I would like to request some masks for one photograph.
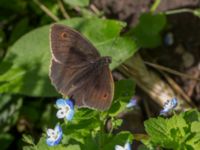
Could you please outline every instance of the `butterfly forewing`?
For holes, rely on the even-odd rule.
[[[55,24],[51,27],[50,37],[51,43],[52,57],[50,71],[50,78],[52,83],[55,87],[62,95],[71,97],[79,107],[87,107],[94,108],[102,110],[108,109],[112,101],[114,88],[112,75],[109,69],[108,64],[106,65],[99,64],[98,60],[101,59],[100,55],[96,49],[88,40],[83,37],[76,31],[66,26]]]
[[[89,41],[83,37],[76,31],[66,26],[62,25],[54,24],[51,28],[50,38],[51,42],[51,46],[53,57],[56,61],[61,63],[66,64],[71,63],[71,65],[79,63],[87,62],[95,60],[100,57],[99,53],[93,45],[89,43]]]

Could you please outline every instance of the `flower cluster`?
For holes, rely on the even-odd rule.
[[[176,98],[172,98],[174,99],[168,100],[164,103],[163,109],[160,111],[160,115],[164,115],[164,116],[171,112],[174,108],[175,110],[176,105],[177,107],[178,102]]]
[[[73,100],[67,99],[58,99],[56,102],[56,106],[58,109],[57,113],[56,115],[58,119],[65,119],[69,121],[72,120],[72,119],[74,115],[74,105],[72,101]],[[59,144],[60,140],[61,142],[62,136],[63,134],[62,129],[60,125],[55,125],[57,126],[53,129],[47,129],[47,137],[46,141],[47,145],[51,146],[55,146],[55,145]]]

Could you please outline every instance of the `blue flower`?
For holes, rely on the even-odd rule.
[[[130,143],[127,142],[124,146],[125,147],[119,146],[121,145],[116,145],[115,148],[115,150],[131,150],[131,146]]]
[[[128,108],[133,107],[137,105],[137,101],[136,98],[132,98],[126,106]]]
[[[66,118],[66,120],[70,121],[70,119],[71,121],[74,115],[74,107],[73,102],[69,99],[59,99],[56,101],[56,105],[59,110],[58,109],[56,116],[58,116],[56,117],[60,119],[62,118]]]
[[[176,107],[178,103],[176,98],[174,98],[170,100],[167,100],[164,104],[163,108],[160,113],[160,115],[165,115],[170,112]]]
[[[62,127],[61,129],[60,125],[56,125],[56,126],[53,131],[53,129],[47,129],[47,137],[46,141],[47,145],[51,146],[55,146],[56,145],[60,143],[58,142],[60,142],[62,138],[62,133],[63,135],[62,131]]]

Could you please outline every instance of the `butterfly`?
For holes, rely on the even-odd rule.
[[[107,56],[101,57],[99,53],[95,47],[84,37],[77,31],[67,26],[62,25],[58,24],[52,24],[50,31],[50,44],[52,57],[51,62],[50,71],[49,75],[52,83],[58,92],[62,94],[63,96],[67,96],[75,102],[78,107],[87,107],[100,110],[107,110],[110,106],[112,102],[114,90],[114,83],[111,71],[109,69],[109,65],[111,62],[111,57]]]

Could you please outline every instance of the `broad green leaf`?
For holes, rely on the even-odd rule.
[[[130,34],[135,37],[136,40],[139,45],[140,46],[146,48],[153,48],[159,46],[161,43],[161,37],[160,33],[164,28],[166,24],[166,18],[164,14],[157,14],[145,13],[140,16],[140,17],[138,25],[131,30],[129,34]]]
[[[124,110],[127,104],[134,95],[135,91],[135,83],[131,80],[127,79],[129,80],[121,80],[115,83],[115,94],[113,102],[111,107],[108,111],[110,116],[115,116],[119,113]]]
[[[13,45],[13,42],[17,40],[18,38],[19,40],[19,36],[20,37],[29,30],[30,27],[28,25],[28,20],[29,22],[28,18],[24,18],[19,21],[17,23],[14,27],[12,31],[11,37],[9,42],[11,46],[12,43]]]
[[[58,94],[54,88],[51,84],[48,76],[49,70],[50,58],[49,35],[49,31],[50,25],[41,27],[30,32],[22,37],[12,46],[7,55],[2,65],[11,64],[13,65],[8,67],[10,68],[4,74],[0,75],[1,86],[0,87],[0,92],[18,93],[31,96],[58,96]],[[113,57],[113,61],[111,65],[111,69],[113,69],[120,65],[120,64],[134,54],[136,50],[135,44],[133,40],[127,37],[119,37],[119,33],[125,24],[119,21],[109,20],[94,18],[87,19],[83,18],[75,18],[60,22],[60,23],[65,24],[74,28],[78,30],[92,42],[97,48],[103,56],[106,55]]]
[[[186,150],[195,150],[200,148],[200,132],[199,128],[200,124],[199,117],[200,113],[196,110],[189,110],[189,111],[181,113],[181,114],[173,116],[172,118],[166,119],[160,117],[156,118],[152,118],[146,121],[145,122],[145,129],[149,135],[149,139],[145,140],[143,140],[143,142],[147,147],[151,149],[154,147],[160,146],[160,147],[169,149]]]
[[[64,0],[65,3],[73,7],[83,7],[88,6],[90,1],[88,0]]]
[[[149,136],[150,136],[150,140],[156,145],[160,145],[165,148],[177,149],[183,146],[184,146],[182,142],[184,141],[181,141],[185,138],[186,134],[184,129],[187,128],[188,128],[188,126],[185,121],[181,115],[176,115],[169,119],[166,119],[159,117],[157,119],[153,118],[149,119],[150,120],[145,121],[145,129]]]
[[[115,92],[114,99],[116,99],[123,98],[125,103],[126,102],[127,102],[127,104],[134,95],[135,91],[135,84],[133,80],[129,79],[126,80],[121,80],[115,83]]]

